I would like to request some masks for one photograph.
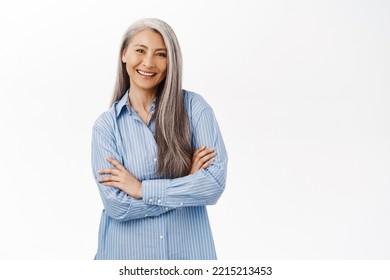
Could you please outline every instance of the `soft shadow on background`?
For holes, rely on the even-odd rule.
[[[219,259],[390,259],[390,145],[390,16],[390,3],[386,1],[286,1],[234,1],[114,1],[18,1],[0,5],[0,21],[2,40],[0,47],[0,126],[1,214],[0,259],[92,259],[96,251],[98,226],[102,204],[91,173],[90,162],[91,127],[98,115],[108,108],[113,86],[120,38],[129,24],[142,17],[158,17],[168,22],[177,33],[184,55],[184,88],[201,94],[213,107],[221,128],[229,154],[229,170],[226,191],[217,205],[208,207]]]

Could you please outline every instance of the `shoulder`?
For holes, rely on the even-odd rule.
[[[93,125],[93,130],[97,130],[102,133],[108,134],[113,132],[113,128],[115,124],[115,109],[114,104],[109,110],[102,113],[96,120]]]
[[[185,90],[183,90],[184,96],[184,100],[187,111],[192,115],[197,115],[201,114],[205,110],[210,110],[211,108],[209,104],[206,101],[200,94],[193,92]]]

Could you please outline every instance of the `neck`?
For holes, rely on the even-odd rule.
[[[157,91],[148,91],[132,90],[130,87],[129,94],[129,98],[131,106],[137,110],[140,110],[149,111],[149,105],[157,95]]]

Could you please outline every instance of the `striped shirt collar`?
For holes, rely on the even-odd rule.
[[[115,103],[116,118],[117,117],[118,117],[122,111],[125,106],[131,115],[134,113],[134,109],[132,109],[128,98],[129,90],[126,91],[126,92],[120,100]],[[150,103],[149,108],[153,115],[155,108],[156,98]]]

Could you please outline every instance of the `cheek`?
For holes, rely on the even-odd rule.
[[[135,56],[128,56],[127,59],[126,68],[130,69],[138,65],[139,63],[140,65],[141,60]]]
[[[167,70],[166,68],[162,75],[163,78],[165,78],[167,74]]]
[[[163,77],[165,77],[167,72],[167,64],[165,63],[163,64],[162,64],[160,68],[163,74]]]
[[[128,75],[133,75],[135,70],[134,69],[134,68],[136,65],[134,61],[130,60],[128,60],[126,64],[126,68]]]
[[[129,64],[126,64],[126,71],[129,77],[133,76],[133,72],[131,71],[133,71],[131,67],[130,68]]]

